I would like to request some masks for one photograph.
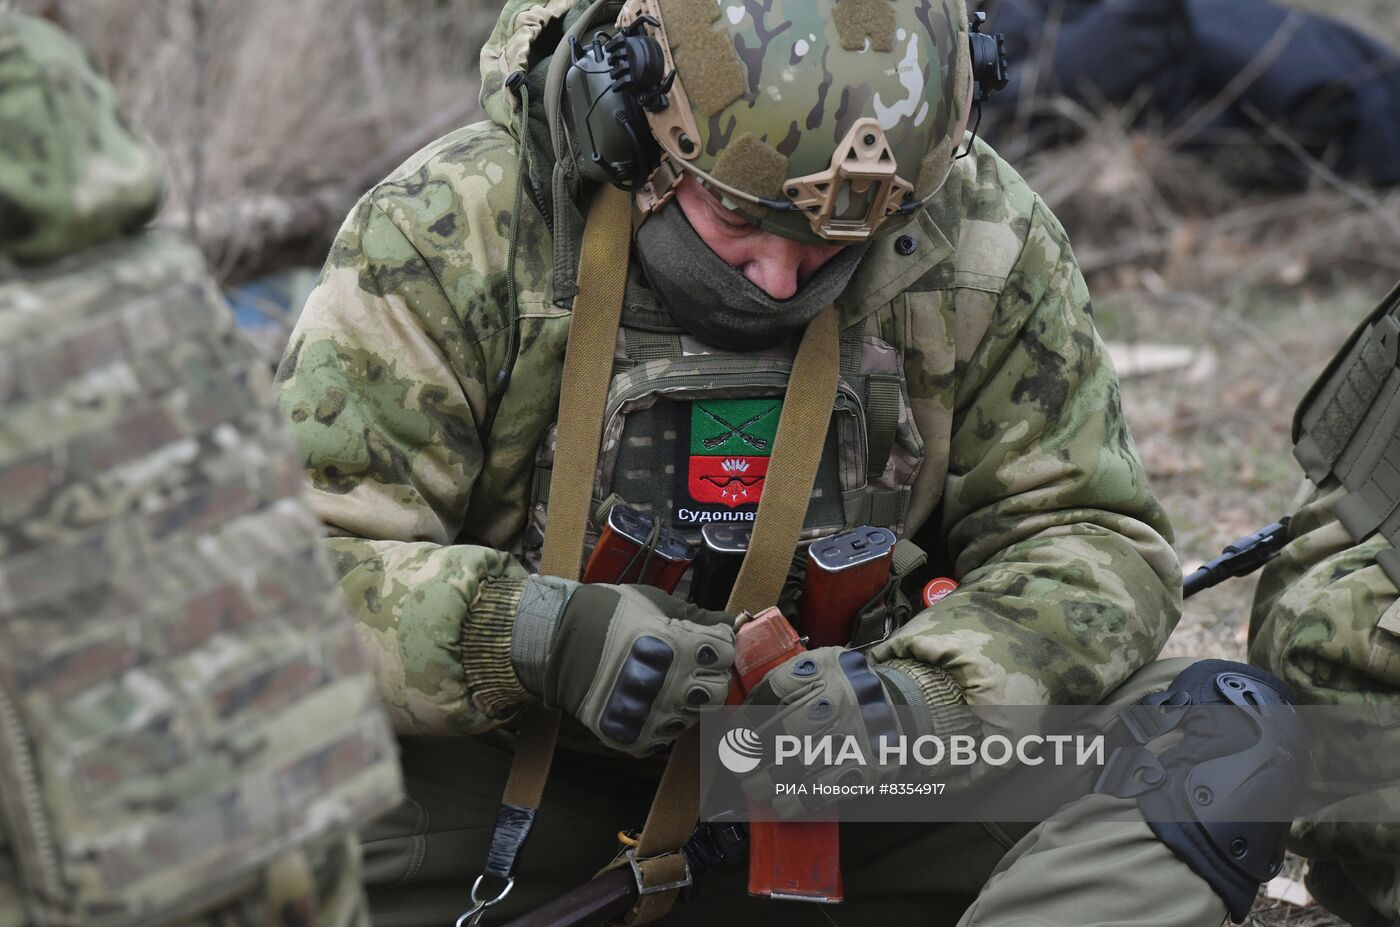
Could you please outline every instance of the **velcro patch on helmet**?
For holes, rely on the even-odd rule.
[[[873,51],[893,52],[896,35],[896,12],[890,0],[838,0],[832,15],[844,50],[859,50],[864,48],[867,37]]]
[[[727,146],[718,157],[711,172],[714,179],[720,183],[757,197],[776,199],[781,195],[783,185],[788,176],[789,159],[747,131]]]
[[[720,7],[711,0],[659,0],[667,37],[679,72],[679,79],[693,107],[706,117],[715,115],[743,96],[747,89],[744,65],[728,33],[712,26],[720,17]]]
[[[920,167],[915,184],[915,196],[920,199],[926,199],[934,195],[943,185],[952,169],[955,148],[953,139],[949,138],[942,141],[921,160]]]
[[[915,196],[920,199],[927,199],[935,194],[944,184],[952,169],[954,156],[963,142],[962,134],[954,137],[954,128],[966,114],[957,101],[944,96],[933,114],[931,130],[940,141],[921,159],[920,168],[915,183]],[[960,55],[955,59],[953,87],[966,87],[970,80],[970,63],[966,56]],[[960,32],[954,36],[954,40],[966,46],[964,34]]]
[[[841,47],[851,52],[865,48],[865,39],[869,39],[872,48],[879,52],[893,52],[895,48],[895,9],[889,0],[840,0],[832,12],[832,20],[836,21],[836,31],[841,37]]]

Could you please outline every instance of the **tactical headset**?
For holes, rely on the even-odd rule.
[[[659,112],[671,105],[667,96],[676,78],[676,72],[665,73],[665,59],[659,42],[646,32],[646,27],[659,28],[661,24],[650,16],[643,16],[612,36],[597,32],[590,43],[580,43],[576,35],[569,38],[570,65],[565,80],[574,145],[581,155],[578,163],[585,178],[597,182],[612,183],[629,190],[643,183],[658,166],[661,153],[647,123],[646,112]],[[987,14],[977,11],[970,20],[969,36],[971,68],[974,82],[973,100],[980,124],[981,104],[1007,85],[1009,76],[1004,34],[981,33]],[[687,136],[679,144],[695,144]]]

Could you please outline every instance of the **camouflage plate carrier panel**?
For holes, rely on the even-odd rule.
[[[270,863],[303,846],[335,838],[393,803],[400,793],[394,746],[360,647],[319,550],[320,528],[302,497],[300,465],[273,407],[267,376],[238,332],[194,249],[153,234],[97,248],[27,271],[0,272],[0,830],[8,832],[21,894],[0,884],[0,923],[100,926],[161,924],[203,911],[257,887]]]
[[[1348,490],[1336,506],[1336,514],[1354,540],[1360,542],[1378,532],[1392,544],[1390,549],[1379,552],[1376,559],[1393,583],[1400,584],[1400,476],[1400,287],[1395,288],[1355,332],[1300,404],[1294,423],[1295,456],[1313,484],[1321,485],[1333,476]]]
[[[1290,522],[1290,544],[1260,575],[1250,628],[1250,660],[1281,675],[1307,704],[1394,707],[1400,694],[1400,553],[1395,545],[1400,538],[1400,290],[1397,286],[1359,326],[1303,399],[1294,421],[1295,455],[1315,489]],[[1375,783],[1375,790],[1351,796],[1294,823],[1290,849],[1309,858],[1308,888],[1325,907],[1359,927],[1383,927],[1400,919],[1400,827],[1392,823],[1397,796],[1396,783],[1378,778],[1374,756],[1394,748],[1395,729],[1382,741],[1370,730],[1348,750],[1337,749],[1314,757],[1313,789],[1325,796],[1333,783]]]

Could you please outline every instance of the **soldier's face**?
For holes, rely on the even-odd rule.
[[[759,229],[741,215],[725,207],[693,178],[685,177],[676,188],[676,198],[687,219],[705,243],[723,260],[775,299],[788,299],[796,293],[800,284],[839,252],[844,245],[814,245],[795,242]]]

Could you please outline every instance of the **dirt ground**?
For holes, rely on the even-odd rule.
[[[1155,374],[1126,376],[1123,387],[1126,411],[1155,490],[1176,527],[1176,547],[1188,572],[1228,543],[1289,513],[1301,484],[1301,472],[1291,456],[1290,428],[1294,407],[1317,373],[1384,292],[1359,285],[1343,292],[1323,292],[1304,287],[1294,291],[1240,293],[1222,303],[1176,294],[1110,293],[1096,304],[1100,326],[1125,371],[1153,359],[1143,347],[1134,352],[1133,344],[1163,342],[1192,349],[1184,368]],[[1241,657],[1254,579],[1233,580],[1189,600],[1182,621],[1168,644],[1168,654]]]
[[[1098,324],[1121,370],[1126,411],[1155,489],[1176,527],[1176,547],[1188,571],[1219,552],[1223,545],[1288,513],[1301,485],[1301,472],[1291,457],[1290,427],[1297,402],[1351,330],[1400,279],[1400,200],[1395,192],[1360,190],[1319,169],[1310,189],[1293,195],[1234,190],[1220,180],[1209,156],[1168,149],[1157,136],[1125,129],[1109,113],[1072,149],[1031,156],[1019,166],[1064,222],[1089,280]],[[1167,653],[1242,656],[1253,579],[1233,581],[1192,599]],[[1293,5],[1332,12],[1400,47],[1400,5],[1391,0],[1294,0]],[[1128,249],[1122,243],[1135,237],[1142,243]],[[1171,369],[1150,373],[1156,363]]]

